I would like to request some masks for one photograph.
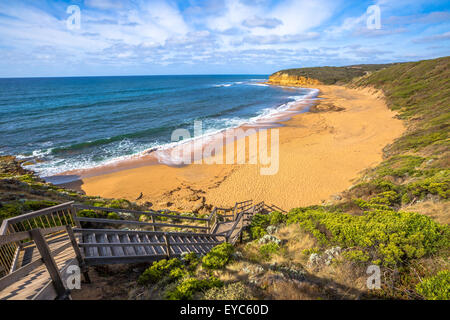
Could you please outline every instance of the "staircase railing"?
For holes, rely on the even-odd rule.
[[[64,245],[59,247],[52,251],[49,246],[45,236],[62,232],[69,232],[69,237],[73,236],[70,225],[63,225],[61,226],[56,226],[43,229],[40,228],[16,232],[5,235],[0,235],[0,245],[3,246],[12,243],[19,243],[31,240],[35,245],[41,258],[40,259],[36,259],[16,270],[11,271],[8,275],[0,278],[0,291],[26,276],[31,272],[42,265],[45,265],[51,279],[51,283],[55,292],[55,297],[62,299],[67,298],[69,293],[64,284],[64,277],[58,268],[54,258],[73,244],[74,243],[68,242]],[[76,246],[74,245],[75,255],[79,263],[82,259],[81,254]],[[46,286],[35,295],[44,295],[46,291],[44,290],[50,287]]]
[[[249,208],[248,205],[241,206],[241,210],[237,212],[237,215],[234,223],[231,228],[226,234],[226,238],[228,243],[235,244],[237,240],[242,234],[242,232],[247,223],[247,221],[251,220],[251,216],[262,211],[264,207],[264,203],[263,201]],[[237,231],[233,236],[236,229]],[[248,215],[250,218],[247,218]]]
[[[0,227],[0,236],[10,235],[19,232],[28,231],[34,229],[46,229],[64,225],[77,226],[77,223],[74,218],[75,212],[73,208],[73,202],[68,202],[63,204],[44,209],[21,215],[3,220],[3,221]],[[3,274],[9,273],[15,270],[18,257],[21,248],[29,242],[26,238],[19,241],[13,241],[0,245],[0,264],[3,269]]]

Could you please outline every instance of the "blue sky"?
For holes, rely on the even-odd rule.
[[[132,1],[98,0],[47,1],[39,0],[0,0],[0,77],[171,74],[221,74],[240,73],[269,74],[280,69],[295,67],[412,61],[450,55],[450,1],[408,0],[349,1],[333,0],[220,0],[203,1],[199,0],[138,0]],[[67,20],[70,15],[66,12],[69,5],[77,5],[80,9],[80,29],[67,28]],[[367,28],[367,21],[370,15],[366,11],[371,4],[380,7],[380,29]]]

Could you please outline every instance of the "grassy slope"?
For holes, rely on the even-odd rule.
[[[90,205],[106,207],[133,209],[144,209],[133,203],[123,199],[106,199],[99,197],[86,196],[79,192],[58,187],[50,183],[46,183],[32,172],[21,167],[21,163],[11,156],[0,156],[0,224],[4,219],[69,201],[73,201]]]

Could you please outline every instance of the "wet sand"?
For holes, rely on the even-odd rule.
[[[93,175],[83,178],[79,186],[87,195],[98,195],[110,198],[123,198],[141,203],[146,203],[155,209],[169,208],[173,210],[192,210],[207,211],[211,205],[230,207],[237,201],[251,199],[275,204],[285,209],[300,206],[319,204],[331,196],[348,188],[364,169],[375,165],[382,161],[382,149],[403,133],[405,129],[401,121],[394,118],[395,114],[387,108],[381,93],[370,89],[351,89],[339,86],[313,86],[320,89],[319,102],[312,112],[294,115],[290,120],[282,122],[283,126],[275,129],[279,131],[279,168],[275,175],[261,175],[261,167],[268,167],[260,164],[193,164],[182,167],[171,167],[161,164],[147,164],[144,159],[139,161],[139,165],[117,165],[107,170],[100,168]],[[136,200],[142,192],[142,198]]]

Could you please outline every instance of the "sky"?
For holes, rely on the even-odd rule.
[[[73,0],[69,1],[19,0],[0,0],[0,77],[90,76],[180,74],[270,74],[280,69],[317,66],[337,66],[357,64],[414,61],[450,55],[450,1],[431,0],[378,0],[372,1],[314,0],[146,0]]]

